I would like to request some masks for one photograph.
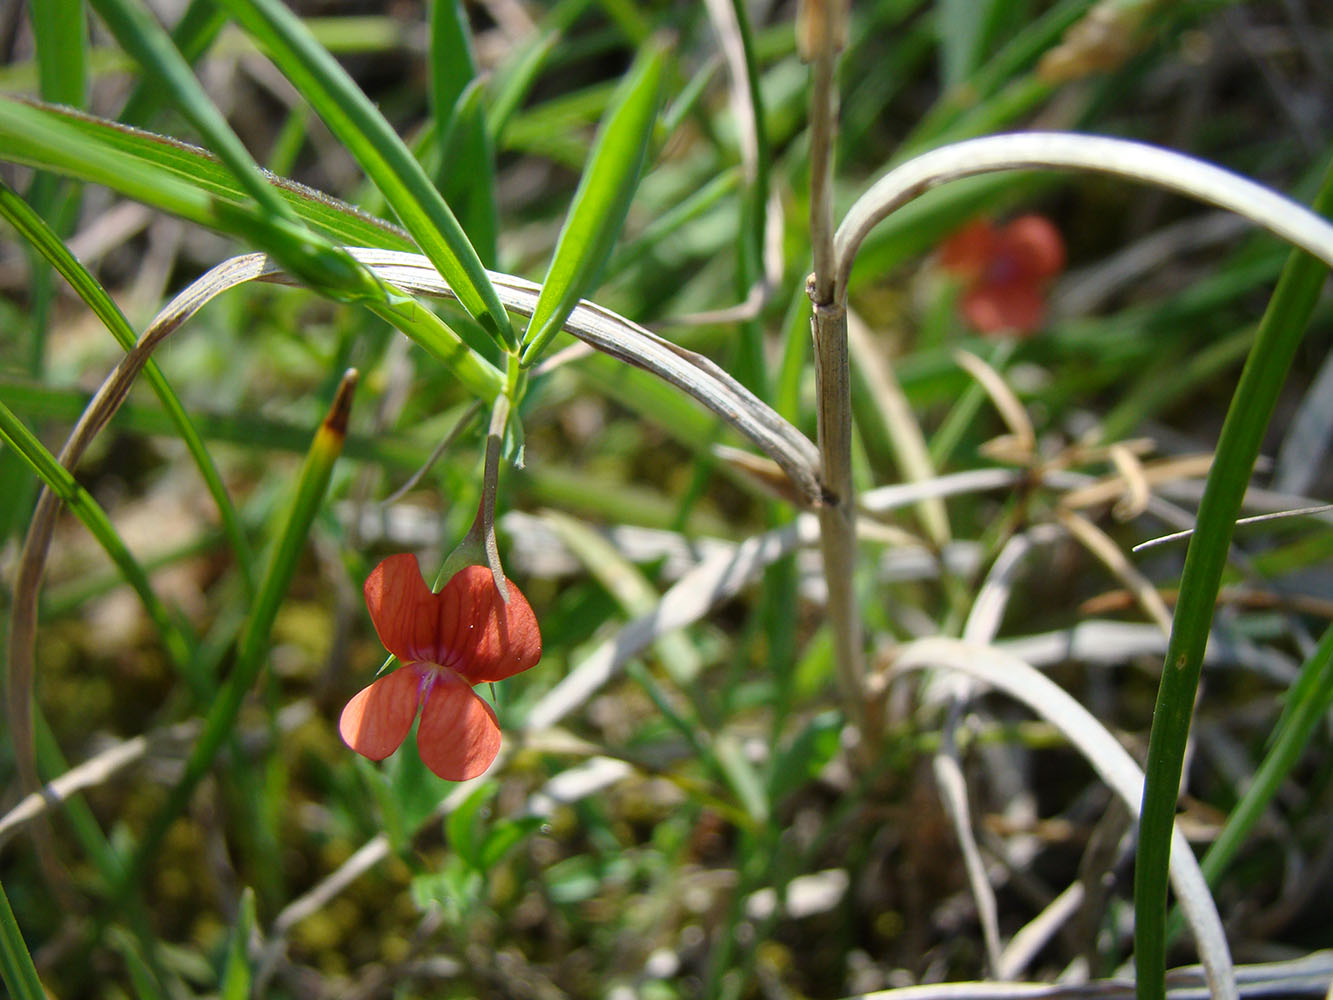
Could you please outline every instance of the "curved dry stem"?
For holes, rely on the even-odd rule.
[[[680,347],[605,308],[584,300],[576,307],[564,325],[567,332],[597,350],[647,371],[678,387],[711,410],[777,462],[791,478],[806,507],[817,507],[823,495],[818,475],[819,457],[814,445],[802,433],[710,359]],[[381,279],[403,290],[439,297],[457,298],[453,291],[423,255],[370,248],[347,248],[352,255],[375,271]],[[531,315],[541,286],[511,275],[487,272],[505,307],[519,314]],[[269,267],[261,254],[238,259],[259,270],[250,277],[285,283],[294,280]]]
[[[1076,700],[1026,662],[991,646],[934,636],[905,645],[890,666],[891,674],[942,667],[960,671],[1025,703],[1030,709],[1057,727],[1137,817],[1139,815],[1144,779],[1140,768],[1106,728]],[[1191,848],[1177,827],[1173,829],[1170,871],[1172,884],[1194,935],[1214,1000],[1235,1000],[1237,993],[1233,967],[1220,918]]]
[[[29,794],[41,787],[35,759],[32,707],[38,596],[60,501],[48,486],[43,485],[25,538],[16,576],[8,646],[7,715],[22,794]],[[191,285],[161,312],[131,351],[127,352],[90,401],[57,458],[63,467],[72,471],[96,435],[114,415],[157,345],[210,299],[230,285],[225,283],[233,273],[245,271],[236,261],[228,261]]]
[[[989,136],[951,144],[918,156],[883,175],[851,206],[833,239],[836,265],[833,301],[841,301],[846,295],[851,268],[860,245],[871,229],[894,211],[933,188],[963,177],[1009,170],[1076,170],[1107,174],[1171,190],[1241,215],[1333,266],[1333,225],[1303,206],[1269,188],[1217,166],[1177,152],[1142,143],[1108,137],[1054,132],[1031,132]]]

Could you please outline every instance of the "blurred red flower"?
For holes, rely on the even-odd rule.
[[[364,591],[372,621],[384,646],[404,664],[356,694],[343,710],[338,727],[348,747],[373,760],[383,760],[403,743],[420,708],[421,720],[417,736],[419,754],[429,769],[443,779],[460,781],[479,776],[491,765],[500,748],[501,734],[494,710],[473,691],[473,685],[501,680],[533,667],[541,657],[541,639],[537,621],[525,597],[509,582],[510,602],[503,601],[488,567],[472,565],[455,574],[438,594],[431,591],[422,577],[414,555],[398,554],[385,559],[366,580]]]
[[[1043,216],[1031,214],[1018,217],[999,229],[988,220],[975,220],[951,236],[939,247],[939,266],[963,279],[966,285],[961,305],[964,318],[981,333],[1008,331],[1029,334],[1040,328],[1045,318],[1046,293],[1051,280],[1065,267],[1064,241],[1055,226]]]

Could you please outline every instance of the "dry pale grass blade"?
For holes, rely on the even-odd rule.
[[[859,499],[860,512],[871,517],[882,515],[925,499],[1013,488],[1025,478],[1020,470],[993,468],[981,468],[943,475],[931,480],[880,487],[862,494]]]
[[[943,667],[962,672],[1023,702],[1038,715],[1057,727],[1137,817],[1141,804],[1144,776],[1137,764],[1104,726],[1077,701],[1027,663],[995,648],[936,636],[909,643],[898,652],[889,667],[891,675]],[[1174,829],[1170,862],[1171,881],[1190,926],[1206,972],[1210,990],[1215,1000],[1235,1000],[1237,993],[1230,955],[1221,921],[1191,849],[1178,829]]]
[[[818,478],[819,454],[811,441],[713,361],[674,344],[600,306],[583,301],[564,324],[567,331],[599,351],[646,370],[685,391],[732,426],[777,462],[792,479],[797,494],[807,508],[818,506],[824,493]],[[236,257],[210,270],[173,302],[154,324],[155,328],[169,312],[176,317],[175,326],[220,292],[256,279],[294,285],[294,279],[278,270],[261,253]],[[403,290],[434,296],[456,298],[453,291],[423,255],[369,248],[345,248],[387,283]],[[529,316],[535,307],[541,286],[510,275],[488,272],[505,308]]]
[[[43,785],[42,791],[29,794],[17,803],[0,820],[0,847],[13,834],[25,825],[78,792],[101,785],[129,766],[143,759],[155,743],[187,744],[197,733],[200,725],[193,720],[154,737],[140,736],[116,743]]]
[[[1288,510],[1273,512],[1239,519],[1235,522],[1237,527],[1293,517],[1318,515],[1333,512],[1333,504],[1321,504]],[[1158,537],[1139,543],[1133,547],[1132,551],[1137,552],[1174,541],[1185,539],[1194,534],[1194,529],[1191,528]]]
[[[1057,507],[1055,512],[1058,521],[1134,595],[1146,614],[1169,636],[1172,625],[1172,616],[1164,601],[1150,580],[1137,570],[1111,538],[1089,520],[1076,512]]]
[[[1010,430],[1010,435],[987,443],[983,448],[1003,460],[1025,465],[1035,456],[1036,436],[1031,421],[1017,396],[998,372],[984,360],[967,351],[957,350],[953,353],[954,360],[980,384]]]
[[[1001,954],[997,972],[997,979],[1006,980],[1020,976],[1060,928],[1076,915],[1085,897],[1084,884],[1080,881],[1069,885],[1032,920],[1013,935]]]
[[[1054,318],[1089,316],[1103,310],[1117,294],[1132,287],[1183,255],[1234,240],[1248,227],[1247,221],[1235,215],[1221,212],[1210,212],[1162,228],[1081,271],[1066,275],[1053,292],[1049,311]]]
[[[1330,447],[1333,443],[1333,354],[1329,354],[1323,361],[1305,393],[1278,450],[1274,465],[1273,486],[1278,491],[1296,494],[1306,494],[1317,481],[1320,474],[1326,467]]]
[[[61,501],[48,486],[42,486],[21,551],[14,586],[8,642],[7,675],[7,711],[21,789],[27,793],[40,787],[35,757],[31,714],[39,590]],[[125,354],[85,408],[57,458],[62,466],[71,472],[98,433],[115,414],[157,346],[207,302],[247,274],[247,265],[238,259],[220,265],[182,291],[155,319],[134,347]]]
[[[977,684],[961,674],[950,673],[931,680],[923,689],[922,700],[948,700],[949,707],[941,734],[941,748],[933,757],[932,768],[943,806],[953,826],[964,861],[964,867],[982,928],[989,967],[993,975],[1000,976],[1001,952],[997,901],[973,831],[964,775],[958,755],[956,735],[963,705]],[[1039,534],[1044,538],[1054,533],[1048,527],[1010,539],[993,564],[969,614],[964,630],[964,641],[988,644],[998,630],[1011,592],[1012,579]]]
[[[944,810],[948,814],[963,858],[966,877],[976,906],[978,920],[982,929],[988,967],[992,975],[998,975],[1001,958],[998,904],[985,862],[981,855],[971,821],[966,784],[954,738],[956,724],[952,718],[944,731],[942,748],[932,757],[932,771]]]
[[[874,403],[889,434],[902,478],[909,482],[922,482],[934,479],[936,474],[919,422],[896,377],[888,357],[878,346],[865,323],[855,312],[848,310],[848,344],[850,357],[869,385]],[[926,532],[937,547],[946,546],[952,537],[946,508],[939,498],[923,498],[917,505],[917,511]]]
[[[1137,473],[1141,484],[1131,486],[1123,473],[1084,484],[1068,491],[1061,499],[1061,505],[1070,509],[1075,509],[1122,501],[1135,489],[1143,488],[1142,501],[1145,510],[1150,503],[1150,492],[1153,487],[1188,479],[1196,479],[1206,476],[1213,460],[1211,453],[1166,459],[1147,463],[1139,462]]]
[[[1114,979],[1074,983],[1047,984],[1023,982],[955,982],[930,984],[863,993],[843,1000],[1134,1000],[1136,987],[1130,979]],[[1246,999],[1278,996],[1315,998],[1327,995],[1333,975],[1333,950],[1321,950],[1294,960],[1239,966],[1235,969],[1238,995]],[[1171,970],[1167,974],[1167,1000],[1210,1000],[1205,971],[1196,965]]]
[[[863,240],[873,227],[900,207],[933,188],[955,179],[1000,171],[1064,169],[1108,174],[1170,190],[1239,214],[1333,266],[1333,225],[1303,206],[1262,185],[1204,161],[1152,145],[1109,137],[1053,132],[1029,132],[989,136],[951,144],[920,155],[885,174],[859,198],[845,216],[835,236],[836,278],[834,289],[839,299],[845,296],[852,264]]]
[[[1061,530],[1052,524],[1037,526],[1010,539],[996,558],[974,600],[963,630],[963,639],[969,642],[990,643],[997,634],[1011,596],[1014,578],[1029,552],[1038,545],[1048,545],[1060,538]]]
[[[635,619],[586,657],[530,711],[526,724],[529,730],[540,730],[554,725],[584,703],[630,659],[667,632],[693,623],[756,579],[768,565],[799,546],[815,544],[818,537],[818,523],[814,515],[803,514],[791,524],[751,538],[735,546],[713,551],[675,583],[652,611]],[[883,513],[915,503],[921,496],[938,496],[1000,488],[1017,480],[1013,470],[978,470],[924,483],[885,487],[865,494],[861,499],[868,510]]]
[[[1126,485],[1125,495],[1112,508],[1113,515],[1120,520],[1129,520],[1146,510],[1150,496],[1150,491],[1143,463],[1133,449],[1118,443],[1109,446],[1108,451],[1110,460],[1123,479]]]
[[[735,9],[730,0],[705,0],[705,6],[709,20],[718,38],[726,66],[729,81],[728,101],[735,123],[737,141],[745,180],[752,185],[759,175],[759,143],[756,110],[750,95],[745,45]]]
[[[0,820],[0,847],[22,827],[76,794],[106,783],[131,766],[159,752],[173,756],[188,748],[199,733],[202,723],[200,719],[192,719],[153,732],[113,743],[90,758],[43,785],[42,789],[21,799]],[[310,720],[315,710],[312,701],[304,699],[284,706],[278,714],[277,733],[289,733]],[[265,743],[269,734],[266,729],[259,739]]]
[[[525,724],[532,730],[547,729],[584,704],[602,686],[615,676],[625,663],[668,632],[696,622],[718,604],[726,600],[753,581],[771,563],[801,545],[816,542],[814,517],[802,517],[793,523],[742,542],[731,551],[710,556],[666,591],[654,609],[632,620],[613,637],[602,643],[531,709]]]
[[[1166,650],[1165,637],[1158,625],[1115,621],[1083,621],[1071,628],[1031,635],[997,640],[996,647],[1035,666],[1056,664],[1067,661],[1075,661],[1095,666],[1111,666],[1131,662],[1144,657],[1160,657]],[[1204,665],[1239,665],[1283,687],[1290,684],[1297,675],[1295,662],[1283,653],[1251,643],[1236,643],[1213,633],[1205,652]]]

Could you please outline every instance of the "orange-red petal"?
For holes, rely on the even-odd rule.
[[[1047,279],[1055,276],[1063,270],[1065,262],[1065,249],[1063,239],[1058,229],[1045,216],[1029,214],[1014,219],[1000,231],[997,253],[1012,257],[1022,275],[1030,280]]]
[[[488,769],[498,753],[502,735],[492,708],[474,693],[466,681],[446,670],[439,673],[426,697],[417,736],[420,755],[429,770],[445,780],[462,781],[477,777]]]
[[[452,578],[439,595],[448,612],[441,617],[440,656],[449,658],[435,661],[452,668],[471,684],[499,681],[532,667],[539,661],[542,653],[540,630],[528,601],[512,582],[508,583],[510,599],[507,605],[501,596],[487,567],[474,565],[464,568]]]
[[[393,753],[402,743],[409,732],[419,704],[420,676],[415,668],[404,667],[374,682],[351,699],[340,717],[339,730],[344,742],[355,751],[373,760],[381,760]]]
[[[1046,314],[1043,294],[1033,285],[1025,283],[983,285],[973,289],[964,296],[962,303],[963,314],[975,329],[983,333],[1009,331],[1028,334],[1040,328]]]
[[[969,280],[976,280],[984,271],[996,254],[997,234],[993,224],[984,219],[975,219],[951,235],[940,247],[938,259],[940,266],[945,270]]]
[[[379,564],[366,580],[364,593],[373,624],[384,646],[403,662],[439,662],[436,658],[437,638],[440,632],[440,595],[432,593],[422,577],[415,555],[403,553],[389,557]]]

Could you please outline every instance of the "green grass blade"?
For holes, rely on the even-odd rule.
[[[208,50],[227,22],[226,14],[211,0],[192,0],[171,31],[171,41],[188,63],[193,64]],[[162,104],[165,96],[150,79],[140,78],[118,116],[120,121],[129,124],[146,123]]]
[[[0,973],[10,996],[18,1000],[46,1000],[46,995],[6,894],[0,884]]]
[[[230,937],[220,990],[221,1000],[248,1000],[251,992],[251,970],[248,953],[249,940],[253,932],[256,918],[255,907],[255,896],[253,890],[248,887],[242,892],[237,920]]]
[[[476,74],[476,65],[466,13],[460,0],[431,0],[429,7],[430,50],[429,55],[430,88],[429,93],[432,110],[439,131],[437,135],[442,136],[459,98]]]
[[[1151,728],[1135,875],[1135,957],[1139,1000],[1163,1000],[1165,993],[1167,882],[1171,829],[1174,821],[1186,745],[1202,662],[1220,582],[1241,502],[1277,398],[1326,278],[1327,267],[1303,252],[1293,250],[1271,298],[1223,425],[1214,461],[1200,502],[1195,532],[1190,541]],[[1324,216],[1333,211],[1333,172],[1329,170],[1313,207]]]
[[[215,202],[243,206],[248,197],[230,172],[211,154],[193,145],[65,109],[0,97],[0,158],[99,184],[134,199],[210,228],[238,235],[237,228],[218,212]],[[413,242],[394,226],[316,190],[272,175],[266,175],[298,217],[318,232],[343,244],[415,251]]]
[[[619,89],[593,147],[561,234],[524,338],[523,363],[532,364],[555,337],[581,297],[591,289],[622,226],[645,159],[659,105],[665,53],[659,45],[645,49]]]
[[[502,148],[505,130],[534,85],[537,78],[559,46],[562,34],[589,5],[590,0],[560,0],[546,14],[533,38],[519,47],[494,72],[493,98],[487,124],[493,148]]]
[[[510,322],[478,256],[452,212],[415,157],[377,109],[326,49],[320,46],[296,15],[277,0],[222,0],[233,16],[267,51],[280,70],[289,78],[366,172],[422,250],[457,293],[459,300],[501,346],[513,345],[514,336]]]
[[[209,99],[187,63],[166,32],[140,0],[90,0],[119,43],[172,98],[217,154],[258,208],[244,203],[238,223],[289,271],[330,294],[362,296],[373,283],[367,272],[344,251],[308,230],[273,187],[215,105]]]
[[[498,258],[499,219],[496,198],[495,155],[486,126],[483,99],[485,92],[482,80],[475,80],[463,93],[441,139],[443,151],[440,184],[447,199],[462,206],[460,213],[461,221],[477,248],[477,252],[488,265],[494,265]],[[457,164],[469,164],[469,169],[457,170]]]
[[[153,589],[147,575],[118,534],[104,510],[28,429],[4,403],[0,401],[0,437],[19,454],[88,529],[139,596],[150,618],[156,627],[166,648],[179,669],[188,676],[191,659],[192,642]]]
[[[1206,879],[1213,884],[1228,867],[1299,760],[1319,724],[1333,705],[1333,625],[1325,631],[1318,646],[1302,667],[1300,675],[1289,691],[1282,715],[1274,729],[1272,745],[1240,800],[1231,811],[1222,829],[1199,863]],[[1175,914],[1168,929],[1168,940],[1173,939],[1183,927],[1183,921]]]
[[[13,161],[62,172],[108,186],[142,202],[217,230],[263,241],[273,227],[253,229],[254,218],[244,210],[232,210],[245,195],[220,180],[218,164],[200,150],[108,122],[0,98],[0,146]],[[496,368],[473,352],[451,328],[409,296],[389,291],[355,261],[353,269],[318,282],[330,293],[355,289],[363,303],[440,358],[469,390],[484,400],[493,399],[503,380]],[[369,235],[376,221],[316,192],[293,185],[288,189],[302,206],[331,226]],[[338,258],[323,260],[336,266]],[[370,284],[357,285],[363,278]]]
[[[430,94],[441,166],[435,180],[447,204],[459,206],[459,220],[484,263],[493,267],[497,259],[498,215],[495,192],[495,159],[482,105],[485,89],[477,75],[470,28],[460,0],[432,0],[429,15],[430,41]],[[458,164],[467,164],[469,169],[458,169]]]
[[[28,240],[63,277],[97,316],[126,351],[134,346],[136,337],[127,319],[94,276],[74,257],[51,229],[17,194],[0,180],[0,215]],[[175,425],[178,432],[194,460],[218,508],[224,531],[228,538],[247,586],[253,581],[252,556],[237,513],[216,466],[201,437],[155,361],[150,360],[145,367],[145,376]]]
[[[329,411],[312,442],[297,482],[294,498],[281,523],[258,593],[240,638],[234,668],[209,707],[203,729],[187,759],[184,772],[154,816],[136,850],[125,879],[113,895],[117,901],[124,898],[137,886],[154,862],[166,832],[176,817],[185,809],[195,788],[208,772],[224,742],[231,736],[244,699],[255,683],[264,664],[271,630],[326,492],[335,462],[342,450],[356,379],[355,369],[345,375]]]
[[[82,0],[45,0],[28,6],[36,43],[40,93],[44,99],[77,107],[86,106],[88,87],[88,31]]]
[[[469,347],[457,333],[428,307],[404,294],[384,303],[367,303],[367,307],[415,341],[434,357],[443,362],[458,379],[476,396],[486,402],[492,401],[503,387],[504,377],[496,368]]]
[[[251,197],[266,211],[281,217],[296,218],[266,180],[260,168],[218,109],[206,95],[187,62],[167,33],[140,0],[89,0],[121,46],[176,104]]]

